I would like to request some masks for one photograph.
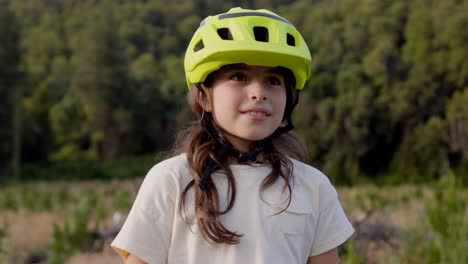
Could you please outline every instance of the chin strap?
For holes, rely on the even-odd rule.
[[[215,168],[216,165],[222,161],[226,154],[230,154],[237,157],[239,163],[242,163],[255,160],[258,155],[262,152],[267,153],[271,151],[272,144],[272,140],[277,137],[294,129],[294,126],[291,121],[291,116],[292,110],[298,104],[299,91],[296,89],[296,96],[290,107],[291,110],[286,113],[287,123],[286,125],[278,128],[273,132],[273,134],[259,141],[255,148],[247,152],[242,152],[232,147],[232,145],[226,142],[218,136],[214,128],[210,125],[205,125],[203,121],[204,117],[207,98],[206,94],[200,83],[196,83],[196,86],[203,96],[203,111],[200,120],[200,124],[201,126],[211,138],[215,139],[220,146],[220,150],[215,160],[211,160],[203,174],[198,185],[201,190],[206,190],[208,177]]]

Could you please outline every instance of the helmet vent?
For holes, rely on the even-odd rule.
[[[287,36],[287,44],[291,46],[295,46],[295,39],[292,35],[288,33]]]
[[[194,52],[196,52],[204,48],[204,44],[202,40],[200,40],[194,47]]]
[[[231,32],[229,28],[219,28],[217,31],[217,32],[221,39],[226,40],[233,40],[233,38]]]
[[[268,31],[268,29],[264,27],[254,27],[253,30],[255,38],[256,41],[267,42],[268,42],[269,38]]]

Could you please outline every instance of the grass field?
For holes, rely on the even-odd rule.
[[[112,231],[118,230],[118,226],[129,211],[142,180],[140,179],[121,181],[58,182],[48,183],[43,182],[22,184],[14,186],[5,186],[0,189],[0,263],[71,263],[75,264],[110,263],[123,263],[120,258],[109,246],[112,239]],[[372,185],[365,185],[351,188],[339,187],[338,191],[341,203],[357,232],[340,250],[342,263],[468,263],[468,206],[468,190],[449,182],[443,182],[439,184],[412,186],[379,187]]]

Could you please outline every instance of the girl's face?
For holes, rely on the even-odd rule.
[[[208,89],[210,96],[206,106],[206,111],[211,112],[215,121],[226,133],[227,137],[234,147],[241,151],[249,151],[252,141],[257,141],[265,138],[273,133],[280,125],[282,121],[286,104],[286,95],[285,80],[283,74],[276,68],[261,66],[251,66],[243,64],[234,64],[223,67],[214,74],[211,87]]]

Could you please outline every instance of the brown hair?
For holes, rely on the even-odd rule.
[[[229,165],[229,160],[226,156],[217,163],[213,171],[218,170],[222,172],[227,176],[228,184],[228,200],[227,209],[220,210],[218,189],[209,176],[207,183],[207,189],[201,190],[198,185],[206,168],[212,160],[216,160],[217,151],[219,151],[217,141],[210,137],[197,121],[192,123],[178,135],[175,143],[174,154],[186,153],[189,168],[192,173],[193,178],[183,191],[181,197],[181,201],[179,205],[179,212],[188,225],[189,221],[185,213],[187,192],[194,187],[194,205],[196,222],[203,237],[208,241],[216,243],[237,244],[241,235],[226,229],[221,222],[219,217],[232,209],[236,196],[236,183]],[[263,201],[262,192],[271,186],[281,177],[285,180],[282,192],[289,191],[288,205],[277,214],[282,212],[288,208],[291,201],[291,195],[294,183],[293,174],[293,165],[286,153],[302,161],[306,161],[307,153],[304,143],[294,132],[290,131],[272,140],[271,150],[263,154],[262,159],[247,163],[261,163],[270,165],[272,170],[262,183],[259,189],[260,197]],[[199,102],[200,91],[193,86],[187,96],[188,102],[193,113],[200,119],[204,108]],[[283,68],[289,101],[293,96],[294,79],[290,71]],[[225,141],[229,142],[220,128],[215,127],[211,113],[205,111],[203,119],[205,124],[211,124],[216,131],[217,135]],[[210,87],[213,74],[212,72],[204,83],[206,87]],[[286,120],[287,113],[291,110],[291,103],[287,103],[283,120]]]

